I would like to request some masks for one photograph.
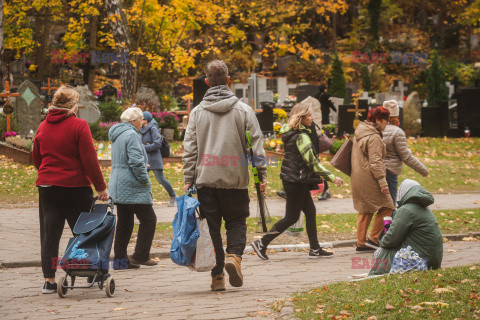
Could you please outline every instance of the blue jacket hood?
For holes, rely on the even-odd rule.
[[[126,122],[121,122],[123,123],[116,124],[110,128],[108,135],[109,136],[109,140],[113,142],[123,133],[129,130],[133,130],[134,132],[138,133],[135,127],[131,124]]]
[[[158,130],[159,127],[158,124],[155,119],[152,119],[146,126],[141,128],[140,131],[141,134],[147,133],[146,132],[154,127]]]

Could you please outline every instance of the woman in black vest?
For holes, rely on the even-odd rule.
[[[266,252],[268,244],[277,237],[298,220],[301,211],[305,213],[307,235],[310,243],[310,249],[309,258],[329,257],[333,254],[323,250],[318,243],[316,224],[316,209],[309,190],[318,185],[322,179],[333,182],[339,187],[343,182],[342,178],[336,177],[321,165],[312,147],[312,142],[309,135],[311,126],[313,119],[309,104],[301,102],[293,108],[291,114],[293,114],[286,125],[284,125],[280,131],[284,145],[285,155],[282,165],[280,175],[286,195],[286,213],[285,217],[276,223],[270,231],[261,239],[255,241],[251,244],[258,256],[266,261],[268,258]]]

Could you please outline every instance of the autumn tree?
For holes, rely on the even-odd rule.
[[[3,84],[5,69],[3,60],[4,54],[3,35],[4,33],[4,24],[3,20],[4,16],[4,0],[0,0],[0,80]],[[2,88],[2,85],[0,85],[0,88]]]

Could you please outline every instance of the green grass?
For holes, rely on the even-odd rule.
[[[480,183],[480,138],[460,139],[425,138],[414,140],[408,140],[409,145],[415,155],[430,169],[429,177],[424,177],[405,166],[402,174],[399,178],[400,182],[407,177],[416,180],[431,192],[466,192],[477,191]],[[34,167],[15,163],[0,155],[0,204],[33,203],[38,202],[38,193],[35,186],[36,172]],[[166,164],[164,175],[172,184],[177,194],[183,194],[183,176],[182,164]],[[276,197],[276,191],[283,188],[279,177],[281,162],[274,166],[269,166],[267,170],[268,181],[267,190],[267,197]],[[350,179],[332,167],[327,159],[320,159],[326,168],[344,179],[345,183],[342,187],[337,187],[331,184],[331,191],[334,197],[347,197],[351,194]],[[157,182],[151,173],[152,189],[154,201],[160,202],[168,201],[169,196],[162,186]],[[177,141],[170,144],[175,155],[181,155],[182,142]],[[110,168],[103,168],[103,173],[108,183]],[[249,192],[251,197],[255,198],[255,193],[253,183],[251,183]]]
[[[460,319],[472,319],[480,317],[480,284],[480,264],[476,265],[410,273],[370,279],[356,282],[342,282],[311,290],[307,292],[295,294],[292,300],[295,311],[295,316],[300,319]],[[282,305],[278,302],[272,308]]]
[[[352,240],[356,238],[356,224],[358,214],[353,213],[351,214],[322,214],[316,216],[318,240],[322,242],[327,241]],[[443,234],[478,232],[480,231],[480,209],[473,209],[469,210],[439,210],[434,212],[441,230]],[[157,223],[157,227],[155,235],[155,240],[157,244],[165,243],[171,240],[173,233],[171,223]],[[247,243],[249,243],[261,235],[258,221],[258,218],[247,218]],[[283,234],[271,244],[280,244],[299,243],[301,242],[308,243],[307,235],[304,233],[297,237],[293,237]],[[282,218],[279,217],[273,217],[268,226],[272,227],[274,223]],[[138,232],[138,225],[135,226],[134,232]],[[222,233],[225,237],[224,227],[222,227]]]

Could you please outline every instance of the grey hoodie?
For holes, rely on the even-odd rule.
[[[183,158],[184,178],[186,184],[196,183],[197,187],[209,187],[227,189],[247,189],[249,184],[248,151],[246,139],[246,131],[250,131],[254,155],[260,178],[266,177],[266,169],[265,152],[263,148],[263,136],[254,112],[251,107],[241,102],[226,85],[211,87],[206,93],[202,102],[191,112],[184,140],[184,153]]]

